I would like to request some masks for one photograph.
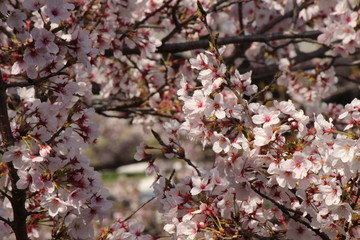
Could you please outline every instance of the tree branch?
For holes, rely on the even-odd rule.
[[[295,221],[303,225],[313,232],[322,239],[325,240],[330,240],[330,239],[326,234],[322,232],[318,229],[313,228],[309,223],[301,219],[301,215],[296,213],[294,214],[290,214],[290,210],[292,213],[294,210],[286,208],[286,207],[277,202],[273,199],[262,193],[253,186],[251,184],[251,189],[259,195],[264,198],[270,201],[271,202],[281,210],[282,212]]]
[[[68,75],[67,73],[61,72],[65,69],[71,65],[72,64],[67,64],[60,69],[59,70],[44,77],[38,78],[38,79],[27,82],[19,82],[8,84],[4,83],[4,88],[7,89],[5,88],[21,87],[34,86],[43,82],[44,82],[50,78],[55,76],[64,75]]]
[[[242,36],[234,36],[219,38],[216,43],[218,46],[232,44],[243,43],[262,42],[266,42],[276,40],[288,39],[305,38],[315,39],[319,34],[320,36],[320,31],[307,31],[300,33],[288,33],[280,32],[269,34],[261,34]],[[205,40],[201,40],[181,43],[177,43],[165,44],[158,48],[158,52],[163,53],[175,53],[192,50],[199,49],[205,49],[209,47],[209,42],[206,38]]]
[[[12,227],[12,222],[8,219],[6,219],[1,216],[0,217],[0,221],[2,221],[11,227]]]
[[[28,240],[26,224],[27,212],[25,207],[26,195],[26,191],[21,189],[17,188],[16,184],[19,179],[18,175],[16,170],[10,161],[7,165],[9,169],[9,175],[11,182],[12,187],[11,192],[12,197],[9,199],[11,203],[13,211],[13,221],[9,224],[13,230],[17,240]],[[7,101],[6,88],[6,84],[2,77],[2,74],[0,70],[0,131],[2,138],[3,144],[5,148],[14,145],[15,141],[12,132],[8,115]]]
[[[219,38],[216,44],[219,46],[233,44],[245,43],[260,42],[267,42],[276,40],[293,39],[302,38],[315,39],[322,33],[319,31],[304,31],[306,32],[297,33],[279,32],[268,34],[261,34],[234,36]],[[201,40],[194,41],[175,43],[165,43],[159,47],[156,52],[159,53],[176,53],[193,50],[200,49],[205,49],[209,47],[209,42],[206,38]],[[122,51],[124,55],[140,54],[140,50],[137,48],[130,48],[124,47]],[[108,49],[105,53],[105,56],[113,56],[112,50]]]
[[[0,73],[0,133],[2,137],[3,146],[6,147],[13,145],[15,141],[13,137],[12,132],[10,125],[7,108],[7,100],[6,89],[7,85],[5,81],[3,80],[1,70]]]

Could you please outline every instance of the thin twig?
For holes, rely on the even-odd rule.
[[[264,198],[268,200],[274,204],[276,206],[285,214],[292,219],[301,224],[305,226],[312,231],[323,240],[330,240],[330,239],[326,234],[322,232],[318,229],[314,228],[307,222],[301,219],[302,213],[300,212],[298,213],[297,211],[295,214],[291,214],[289,213],[295,210],[293,210],[288,208],[275,201],[275,200],[266,195],[262,193],[253,186],[251,184],[251,189],[259,195]]]
[[[147,20],[154,16],[161,11],[167,7],[173,0],[170,0],[166,2],[160,7],[151,13],[147,15],[141,20],[135,23],[129,30],[122,34],[121,38],[120,36],[120,41],[121,41],[126,37],[128,33],[136,29],[141,26],[141,24],[145,23]]]
[[[0,188],[0,192],[2,195],[10,200],[12,199],[12,197],[6,193],[6,192],[1,189]]]
[[[124,222],[128,220],[133,217],[136,213],[149,203],[155,199],[157,197],[153,197],[151,198],[143,204],[131,214],[123,220]]]
[[[47,80],[52,77],[62,75],[69,75],[66,73],[62,72],[63,70],[69,66],[71,65],[69,64],[67,64],[64,66],[59,70],[44,77],[39,78],[33,81],[25,82],[14,83],[8,84],[5,85],[5,89],[6,88],[23,87],[32,86],[39,84]]]
[[[6,219],[1,216],[0,217],[0,221],[2,221],[11,227],[12,227],[12,222],[8,219]]]
[[[260,95],[266,91],[272,86],[270,85],[273,85],[281,75],[281,72],[280,72],[276,74],[275,75],[271,82],[263,88],[263,89],[259,91],[254,95],[250,98],[249,103],[250,103]]]

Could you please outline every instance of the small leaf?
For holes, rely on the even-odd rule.
[[[197,9],[198,7],[197,11],[198,15],[201,19],[204,19],[205,18],[207,14],[205,10],[203,8],[200,2],[198,0],[197,3]]]
[[[52,33],[56,33],[65,29],[67,27],[64,25],[62,25],[52,30]]]
[[[153,130],[151,128],[151,131],[154,136],[157,140],[162,146],[166,146],[162,140],[159,134]]]

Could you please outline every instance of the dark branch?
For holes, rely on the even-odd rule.
[[[219,46],[233,44],[245,43],[260,42],[267,42],[276,40],[293,39],[303,38],[310,39],[315,39],[322,33],[319,31],[306,31],[299,33],[292,33],[280,32],[268,34],[261,34],[224,37],[225,38],[219,38],[216,44]],[[157,53],[176,53],[193,50],[200,49],[207,49],[209,46],[209,42],[206,38],[202,40],[185,42],[177,43],[166,43],[159,47],[158,46]],[[125,47],[122,51],[124,55],[140,54],[140,50],[137,48],[129,48]],[[108,49],[105,54],[105,56],[113,56],[112,50]]]
[[[26,198],[26,191],[21,189],[17,188],[16,184],[19,179],[17,172],[11,161],[7,165],[9,169],[9,175],[12,187],[11,192],[12,197],[9,199],[11,203],[13,211],[13,221],[9,224],[14,232],[17,240],[28,240],[26,223],[27,213],[25,206]],[[4,147],[6,148],[13,145],[15,142],[10,125],[8,114],[7,101],[6,88],[6,84],[2,77],[2,74],[0,70],[0,131]]]
[[[33,86],[44,82],[52,77],[62,75],[68,75],[67,73],[63,72],[61,72],[72,64],[67,64],[64,66],[59,70],[44,77],[39,78],[35,80],[28,79],[28,82],[20,82],[8,84],[4,83],[4,88],[22,87]]]
[[[3,145],[5,147],[12,146],[15,141],[13,137],[7,110],[7,100],[6,87],[7,85],[5,81],[3,80],[1,70],[0,73],[0,133],[2,137]]]
[[[12,227],[12,222],[8,219],[6,219],[1,216],[0,217],[0,221],[2,221],[8,225]]]
[[[305,226],[310,230],[312,231],[323,240],[330,240],[330,239],[326,234],[322,232],[318,229],[313,228],[309,223],[301,219],[302,213],[300,214],[294,213],[296,214],[293,214],[289,213],[294,211],[294,210],[287,208],[266,195],[262,193],[253,186],[251,186],[251,189],[259,195],[264,198],[268,200],[274,204],[277,207],[286,215],[295,221]]]

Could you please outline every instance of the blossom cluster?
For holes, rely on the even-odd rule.
[[[49,238],[88,239],[93,238],[92,221],[103,219],[111,205],[108,199],[108,191],[104,189],[99,173],[90,167],[88,158],[84,155],[82,149],[95,141],[98,135],[96,126],[92,121],[94,110],[86,107],[81,99],[91,96],[90,84],[79,74],[91,68],[90,59],[98,52],[92,45],[88,30],[83,29],[81,25],[67,26],[65,22],[71,17],[71,11],[81,3],[70,4],[62,0],[51,0],[47,1],[24,1],[21,8],[17,8],[9,1],[2,1],[1,11],[6,21],[2,22],[5,32],[17,41],[1,44],[2,54],[11,53],[10,64],[1,63],[2,78],[9,93],[15,97],[8,112],[11,131],[14,141],[2,154],[1,187],[2,191],[1,206],[2,218],[7,220],[1,223],[1,239],[11,235],[14,230],[10,223],[12,217],[14,199],[24,197],[26,201],[25,209],[27,214],[26,225],[28,237],[35,238]],[[44,222],[50,224],[51,230],[43,234],[40,229]],[[18,190],[25,190],[26,196],[15,196]],[[5,136],[2,136],[2,141],[6,142]],[[13,180],[14,173],[17,179]]]
[[[356,187],[353,182],[359,171],[359,155],[357,134],[347,132],[358,122],[353,118],[358,115],[357,99],[345,107],[346,111],[339,116],[339,120],[344,119],[349,123],[342,131],[336,130],[331,118],[326,120],[321,113],[313,118],[314,124],[310,129],[310,118],[301,110],[297,110],[292,101],[273,101],[272,106],[268,106],[246,101],[241,104],[237,96],[251,95],[256,92],[256,87],[251,84],[251,74],[239,75],[237,71],[228,79],[235,84],[231,89],[220,85],[227,83],[223,65],[210,53],[201,54],[195,59],[190,59],[192,67],[200,71],[198,76],[203,83],[202,89],[193,91],[191,86],[184,84],[188,89],[179,91],[180,97],[184,102],[185,121],[173,133],[171,137],[162,136],[160,141],[178,154],[182,148],[180,136],[185,135],[193,140],[200,140],[204,147],[209,145],[216,154],[215,163],[210,170],[200,169],[198,175],[185,177],[177,182],[171,183],[162,176],[153,189],[162,207],[160,211],[164,213],[165,229],[168,233],[175,235],[177,239],[195,239],[200,238],[213,239],[226,236],[250,236],[283,237],[287,239],[304,239],[318,237],[324,233],[331,238],[347,234],[343,231],[347,226],[355,239],[360,229],[353,222],[359,212],[353,206],[357,206]],[[150,157],[146,152],[149,147],[138,148],[138,159]],[[220,66],[212,74],[204,74],[210,66]],[[239,88],[235,83],[241,83]]]

